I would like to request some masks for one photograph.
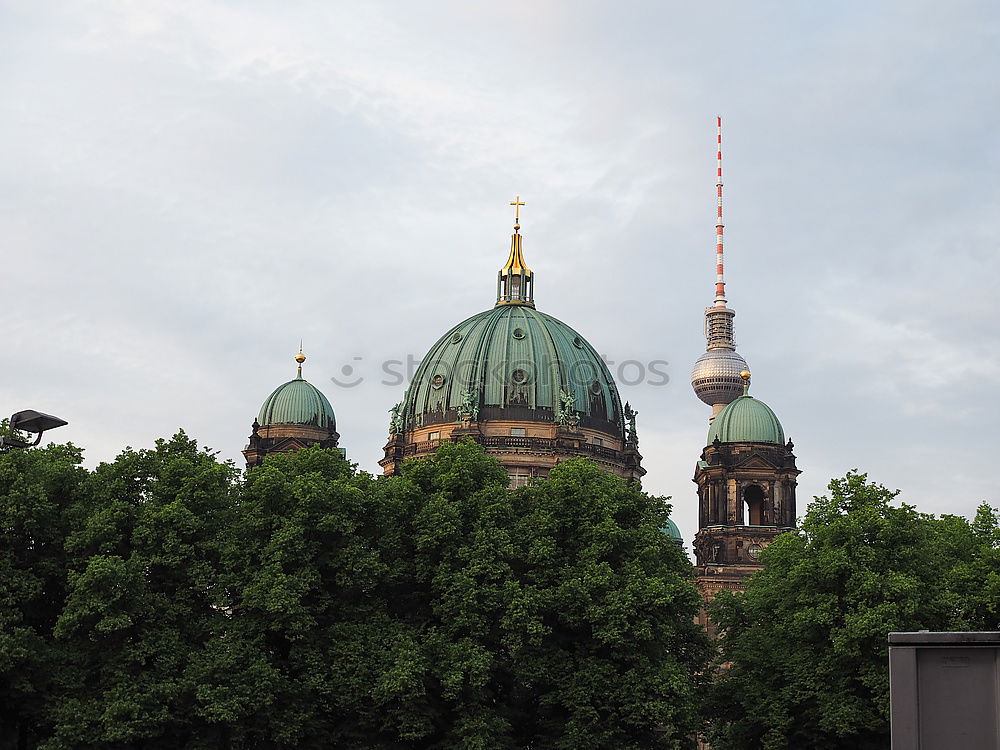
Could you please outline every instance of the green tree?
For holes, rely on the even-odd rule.
[[[961,518],[954,522],[957,530],[954,536],[962,547],[954,553],[955,564],[949,575],[949,588],[952,594],[953,620],[953,629],[975,631],[1000,631],[1000,511],[984,503],[978,508],[976,516],[971,525]]]
[[[200,747],[226,733],[223,726],[214,726],[198,713],[202,651],[226,623],[219,572],[222,533],[232,522],[231,485],[236,472],[232,464],[222,464],[181,432],[169,440],[157,440],[154,450],[125,450],[114,462],[100,465],[89,477],[72,512],[73,531],[67,536],[68,573],[66,599],[54,631],[63,660],[50,710],[54,734],[44,748],[157,748]]]
[[[701,600],[691,581],[691,565],[681,549],[663,530],[670,507],[660,498],[653,497],[603,471],[590,461],[579,460],[557,465],[546,482],[515,493],[514,562],[519,586],[502,615],[514,699],[511,703],[516,747],[609,748],[686,747],[698,724],[696,693],[708,653],[706,636],[694,622]]]
[[[60,659],[53,645],[52,633],[64,602],[66,583],[66,564],[64,542],[68,527],[67,512],[87,474],[81,466],[81,451],[71,445],[54,445],[45,448],[0,452],[0,748],[34,746],[45,733],[47,704]]]
[[[867,480],[866,475],[853,472],[830,483],[830,495],[814,498],[798,532],[780,536],[763,552],[764,569],[751,578],[743,595],[720,594],[710,610],[722,636],[718,677],[710,693],[707,713],[712,717],[711,743],[718,750],[800,748],[862,750],[889,747],[887,634],[894,631],[961,629],[976,617],[958,607],[953,584],[961,567],[969,571],[964,581],[980,580],[982,571],[974,561],[978,550],[972,539],[989,537],[995,531],[985,518],[975,535],[964,518],[948,517],[938,519],[892,501],[899,494]]]
[[[707,640],[693,623],[698,604],[687,559],[661,530],[670,507],[585,461],[566,462],[535,486],[509,491],[506,471],[475,443],[444,445],[433,457],[407,464],[402,476],[376,479],[354,471],[338,452],[316,448],[271,457],[244,477],[181,433],[149,450],[128,450],[90,473],[81,468],[79,451],[67,445],[0,456],[0,678],[0,728],[26,748],[159,750],[163,748],[498,748],[679,747],[697,728],[694,695],[708,655]]]
[[[670,507],[585,460],[569,461],[557,466],[546,481],[513,491],[506,490],[507,473],[477,445],[444,445],[433,457],[407,465],[403,476],[383,485],[401,506],[402,515],[389,557],[396,562],[391,575],[394,620],[402,625],[388,672],[381,678],[375,695],[409,747],[516,748],[678,747],[685,744],[697,728],[696,684],[708,654],[706,636],[693,624],[699,599],[690,579],[691,567],[680,549],[661,531]]]
[[[315,447],[291,453],[269,456],[262,466],[249,471],[229,538],[226,557],[230,618],[225,634],[210,647],[217,661],[204,710],[231,723],[240,746],[272,748],[378,747],[377,722],[371,696],[377,666],[382,654],[392,647],[382,589],[386,566],[379,552],[380,536],[392,526],[371,476],[355,473],[338,451]]]
[[[313,449],[271,458],[250,473],[234,527],[233,565],[232,680],[215,691],[216,705],[243,729],[239,739],[248,746],[274,748],[501,748],[675,747],[698,727],[694,694],[708,654],[707,640],[694,624],[698,601],[684,554],[661,531],[669,507],[584,461],[562,464],[539,485],[509,492],[507,472],[477,444],[443,445],[434,456],[407,464],[401,476],[377,479],[353,474],[335,452]]]

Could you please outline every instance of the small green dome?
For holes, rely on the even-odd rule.
[[[301,375],[275,389],[262,405],[257,419],[261,426],[283,424],[306,425],[334,431],[336,427],[335,414],[330,402],[322,392],[302,378]]]
[[[499,304],[456,325],[437,341],[422,360],[406,393],[402,412],[409,426],[455,422],[455,410],[462,406],[464,399],[474,399],[479,409],[479,420],[512,418],[552,422],[561,404],[561,390],[571,399],[572,410],[580,414],[580,424],[620,438],[624,429],[621,401],[613,378],[598,352],[582,337],[566,324],[525,304]]]
[[[727,405],[717,416],[710,427],[707,440],[709,446],[717,439],[724,443],[746,442],[769,443],[781,445],[785,443],[783,429],[774,412],[763,402],[746,393]]]
[[[667,524],[660,530],[665,534],[671,537],[676,542],[683,545],[683,538],[679,527],[674,523],[672,519],[668,518]]]

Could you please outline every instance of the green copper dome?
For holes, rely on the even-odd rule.
[[[671,537],[677,543],[683,544],[683,538],[679,528],[673,521],[674,520],[667,518],[667,524],[660,530],[664,533]]]
[[[261,407],[257,420],[261,426],[281,424],[306,425],[334,431],[336,427],[335,414],[329,401],[322,392],[302,378],[300,369],[298,376],[274,390]]]
[[[724,407],[712,423],[708,435],[707,441],[710,445],[717,439],[725,443],[744,442],[771,443],[781,445],[785,443],[783,429],[774,412],[763,402],[745,393]]]
[[[571,327],[527,304],[501,304],[457,324],[436,342],[421,362],[408,389],[400,412],[408,429],[430,424],[455,422],[459,408],[475,409],[478,420],[501,419],[552,422],[569,413],[584,427],[590,427],[621,439],[624,428],[620,398],[614,380],[597,351]]]

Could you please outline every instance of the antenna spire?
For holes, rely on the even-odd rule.
[[[721,116],[717,116],[717,201],[716,254],[717,270],[715,299],[713,304],[705,309],[705,333],[707,341],[706,352],[696,361],[691,378],[692,387],[699,399],[713,407],[711,421],[725,405],[735,400],[744,392],[743,383],[740,373],[748,368],[746,362],[736,351],[733,327],[736,312],[727,306],[725,293],[723,245],[722,159]]]
[[[724,249],[723,195],[722,160],[722,135],[721,116],[717,116],[717,212],[716,235],[716,251],[717,273],[715,307],[726,307],[724,271]]]

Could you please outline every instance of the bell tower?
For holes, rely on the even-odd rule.
[[[779,534],[795,528],[797,469],[791,440],[786,442],[780,422],[768,405],[748,394],[750,373],[743,370],[744,394],[725,407],[711,424],[707,444],[697,464],[693,481],[697,484],[699,503],[699,530],[694,541],[696,560],[696,584],[706,604],[721,590],[741,591],[748,577],[761,568],[760,552]],[[703,608],[699,620],[705,627],[711,627]]]

